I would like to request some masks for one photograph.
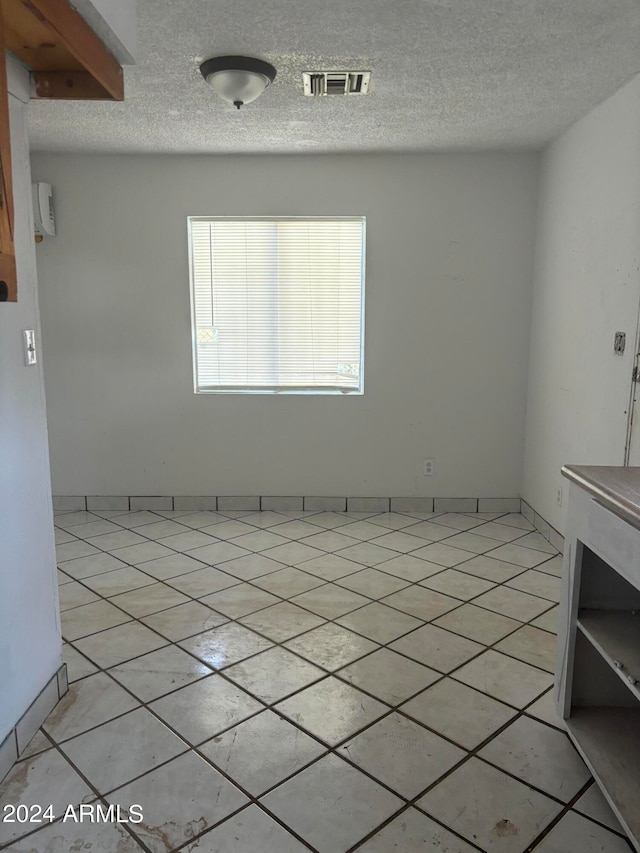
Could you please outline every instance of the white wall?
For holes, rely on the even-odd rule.
[[[38,247],[54,494],[189,494],[518,496],[520,492],[538,159],[535,154],[312,156],[289,157],[75,156],[36,154],[33,159],[34,176],[54,185],[58,236]],[[192,386],[186,220],[188,214],[265,215],[367,215],[365,396],[361,397],[194,396]],[[423,457],[435,458],[436,477],[423,477]]]
[[[18,277],[18,303],[0,303],[0,433],[1,437],[0,486],[0,743],[61,664],[61,652],[45,404],[42,364],[28,368],[24,365],[22,335],[23,329],[35,329],[40,340],[35,259],[30,202],[30,167],[25,125],[26,106],[20,98],[28,102],[28,77],[22,68],[10,60],[10,109],[15,221],[15,236]]]
[[[71,0],[71,4],[86,21],[120,64],[134,64],[137,51],[137,0]]]
[[[523,497],[560,532],[564,527],[566,506],[558,507],[556,493],[563,484],[559,469],[566,463],[616,465],[623,464],[629,394],[640,293],[640,76],[636,78],[568,130],[542,153],[541,166],[532,322]],[[626,331],[627,347],[624,357],[613,355],[614,331]]]

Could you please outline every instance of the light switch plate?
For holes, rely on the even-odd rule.
[[[23,334],[24,338],[24,343],[25,365],[30,366],[37,364],[37,356],[35,340],[35,330],[24,330]]]

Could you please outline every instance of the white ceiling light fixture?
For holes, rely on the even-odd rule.
[[[244,105],[255,101],[273,81],[276,75],[276,69],[265,61],[251,57],[233,56],[223,56],[206,60],[199,68],[204,78],[212,87],[218,96],[238,109]]]

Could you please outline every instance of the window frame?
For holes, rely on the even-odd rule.
[[[190,215],[187,219],[187,227],[189,275],[190,309],[192,349],[193,394],[215,395],[228,394],[282,396],[306,396],[359,397],[364,395],[365,308],[366,254],[366,239],[367,223],[365,215],[333,216],[296,216],[278,215],[262,216],[258,215],[248,216]],[[360,296],[359,387],[352,389],[321,387],[298,388],[273,387],[255,388],[230,386],[226,387],[204,388],[199,386],[198,377],[197,335],[192,233],[192,223],[197,221],[249,222],[312,221],[356,221],[362,223],[362,242],[360,272]]]

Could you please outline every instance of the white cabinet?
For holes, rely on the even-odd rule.
[[[593,774],[636,849],[640,852],[640,468],[623,468],[567,466],[562,473],[571,481],[566,535],[556,683],[556,702],[571,737]]]

